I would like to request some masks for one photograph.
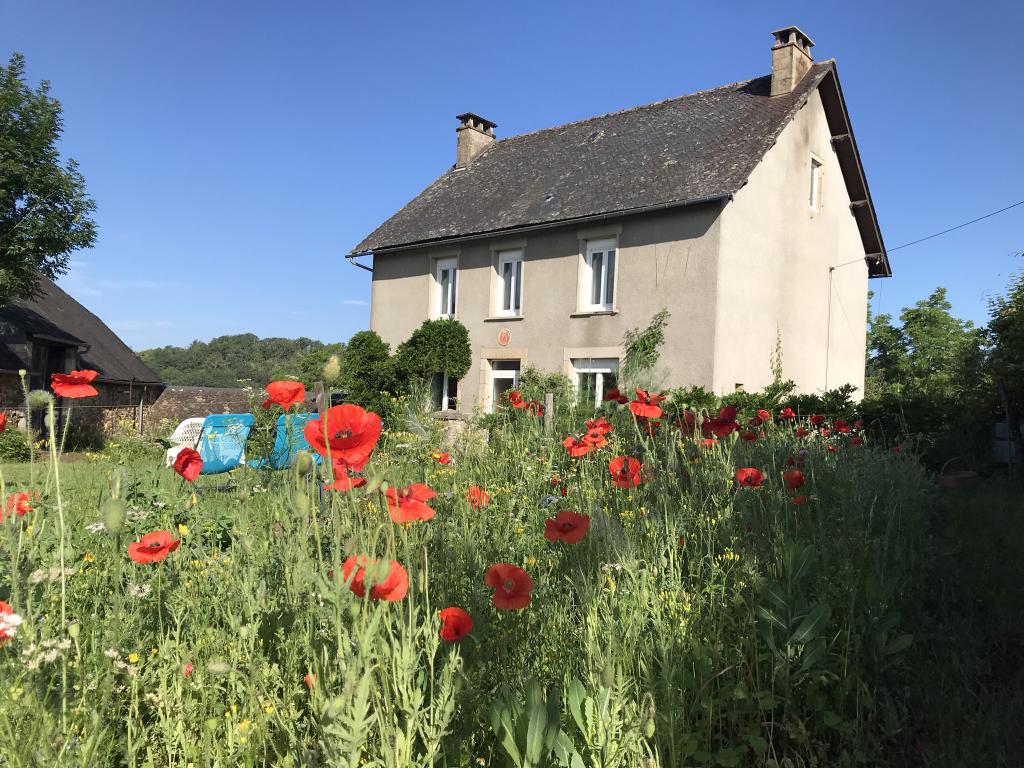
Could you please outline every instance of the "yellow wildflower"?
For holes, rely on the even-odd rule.
[[[131,664],[135,664],[139,662],[140,657],[138,653],[133,651],[129,654],[128,659]]]
[[[179,535],[184,536],[189,535],[190,531],[187,525],[183,523],[179,523],[177,527],[178,529]]]
[[[86,562],[91,563],[95,562],[96,558],[94,554],[90,552],[86,552],[82,559]]]

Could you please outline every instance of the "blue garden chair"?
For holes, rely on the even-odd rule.
[[[201,475],[208,475],[224,473],[240,466],[244,460],[244,448],[255,418],[252,414],[215,414],[206,417],[197,448],[203,461]]]
[[[275,470],[281,470],[293,466],[298,452],[305,451],[312,453],[315,461],[319,463],[320,457],[314,453],[305,436],[304,429],[307,423],[318,418],[318,413],[300,413],[279,416],[276,422],[276,432],[274,445],[268,457],[249,460],[248,465],[254,468],[267,468]]]

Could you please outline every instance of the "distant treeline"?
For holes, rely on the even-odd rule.
[[[248,380],[253,386],[260,387],[275,379],[300,376],[309,385],[318,378],[328,355],[344,350],[342,344],[328,344],[312,339],[259,338],[252,333],[217,337],[208,342],[195,341],[186,347],[168,346],[141,351],[138,355],[170,385],[237,387],[240,381]]]

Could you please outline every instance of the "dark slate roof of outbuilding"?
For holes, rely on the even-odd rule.
[[[363,253],[471,235],[723,198],[737,192],[809,95],[833,68],[832,60],[815,64],[792,94],[770,97],[770,75],[759,78],[496,141],[463,169],[450,169],[356,246],[352,253]]]
[[[96,370],[100,381],[117,381],[162,384],[160,377],[151,369],[101,320],[50,280],[41,277],[39,295],[32,300],[16,299],[0,308],[0,370],[16,371],[21,368],[31,371],[31,360],[23,359],[25,338],[41,337],[71,345],[88,347],[81,355],[81,368]]]

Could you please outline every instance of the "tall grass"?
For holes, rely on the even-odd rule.
[[[8,765],[231,766],[239,765],[468,766],[903,765],[907,755],[893,752],[907,720],[905,659],[915,646],[900,613],[921,557],[923,472],[910,455],[851,445],[848,436],[795,438],[791,422],[776,421],[753,443],[731,436],[708,447],[665,422],[655,438],[642,432],[626,409],[606,412],[616,426],[607,448],[572,460],[560,443],[568,430],[583,431],[583,414],[568,413],[550,434],[525,411],[492,420],[488,434],[469,431],[455,446],[448,466],[430,458],[442,441],[435,427],[385,435],[366,469],[372,491],[326,492],[304,465],[276,474],[245,470],[234,473],[230,490],[200,477],[197,494],[152,457],[120,467],[97,462],[58,482],[59,460],[34,466],[34,479],[8,468],[3,494],[37,487],[42,496],[26,516],[7,515],[0,540],[0,593],[25,619],[17,636],[0,649],[0,753]],[[397,560],[409,572],[409,595],[395,603],[355,597],[339,574],[352,553]],[[521,611],[496,610],[482,576],[497,561],[521,565],[533,578],[532,603]],[[401,526],[390,522],[382,490],[413,482],[436,489],[433,520]],[[160,563],[140,566],[126,557],[127,543],[160,528],[181,536],[181,547]],[[544,520],[563,508],[591,516],[589,535],[576,545],[545,540]],[[475,621],[471,635],[450,645],[439,638],[437,610],[456,604]],[[643,484],[629,490],[613,487],[607,460],[632,455],[647,467]],[[802,464],[807,502],[797,507],[781,481],[789,459]],[[757,467],[767,476],[760,488],[737,488],[733,475],[737,467]],[[465,497],[470,484],[486,489],[491,503],[474,511]]]

